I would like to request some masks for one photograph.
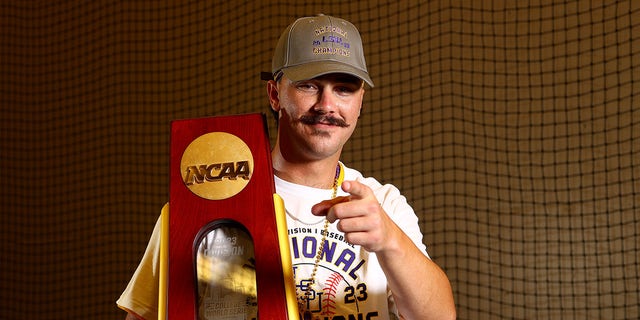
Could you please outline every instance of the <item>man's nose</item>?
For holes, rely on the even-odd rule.
[[[319,94],[317,103],[314,107],[314,110],[322,114],[335,112],[336,107],[336,103],[334,94],[329,90],[321,90]]]

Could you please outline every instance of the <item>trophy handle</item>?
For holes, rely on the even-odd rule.
[[[274,202],[279,247],[283,273],[285,289],[285,296],[287,307],[287,311],[288,319],[298,319],[299,317],[297,299],[295,289],[292,261],[290,250],[286,219],[286,214],[283,199],[277,194],[273,194]]]
[[[168,245],[169,235],[169,205],[168,203],[163,206],[161,213],[161,218],[160,254],[159,257],[160,261],[159,266],[159,277],[160,275],[159,284],[158,311],[158,320],[166,320],[167,318],[166,312],[167,308],[167,293],[168,271],[168,261],[169,249]]]

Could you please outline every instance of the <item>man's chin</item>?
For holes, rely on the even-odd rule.
[[[317,137],[327,138],[331,138],[332,134],[329,130],[317,128],[312,128],[311,133],[312,136]]]

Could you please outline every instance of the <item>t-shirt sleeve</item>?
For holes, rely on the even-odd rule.
[[[126,288],[116,302],[119,308],[136,315],[145,319],[156,319],[158,310],[159,278],[160,234],[161,236],[161,219],[158,217],[143,257]],[[164,212],[167,207],[165,204]]]

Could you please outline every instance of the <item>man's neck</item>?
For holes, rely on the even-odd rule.
[[[330,189],[333,185],[338,164],[338,159],[326,159],[314,161],[300,162],[289,162],[281,156],[273,155],[272,158],[273,162],[274,174],[281,179],[289,182],[316,188]]]

